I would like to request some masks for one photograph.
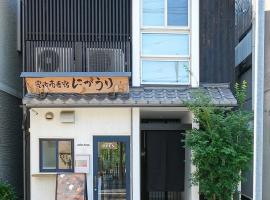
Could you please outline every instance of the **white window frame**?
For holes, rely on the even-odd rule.
[[[140,23],[141,30],[147,29],[151,29],[168,30],[189,30],[190,28],[190,22],[191,14],[190,16],[191,10],[190,1],[192,0],[187,0],[188,2],[188,25],[186,26],[172,26],[168,25],[168,10],[167,8],[168,0],[163,0],[164,4],[164,26],[144,26],[143,23],[143,15],[144,17],[143,10],[143,1],[145,0],[140,0],[141,8],[140,12],[141,20],[141,25]]]
[[[186,83],[180,83],[174,82],[176,83],[170,82],[143,82],[142,77],[143,79],[143,71],[141,67],[141,75],[140,73],[141,79],[141,84],[144,85],[174,85],[189,86],[191,83],[191,73],[189,73],[189,81]],[[190,64],[191,63],[189,59],[184,59],[180,58],[176,60],[177,59],[168,59],[152,58],[147,58],[145,59],[141,59],[140,65],[142,66],[143,65],[142,62],[145,61],[156,61],[161,62],[170,61],[168,62],[173,61],[179,61],[179,62],[183,61],[184,62],[188,62],[189,64],[189,71],[191,67]]]
[[[140,0],[141,7],[140,8],[140,14],[141,18],[140,25],[140,84],[143,85],[176,85],[187,86],[191,85],[191,75],[192,73],[191,68],[192,70],[191,61],[191,39],[192,41],[190,28],[191,24],[191,0],[187,0],[188,2],[188,25],[186,26],[172,26],[168,25],[168,12],[167,8],[168,0],[163,0],[165,5],[164,6],[164,26],[144,26],[143,23],[143,1],[145,0]],[[143,74],[142,63],[144,60],[155,61],[188,61],[189,65],[189,81],[186,83],[182,83],[162,82],[144,82],[143,79]],[[156,34],[185,34],[189,35],[189,51],[188,55],[181,55],[177,56],[173,55],[143,55],[143,50],[142,52],[143,44],[142,46],[143,40],[143,34],[145,33]]]
[[[163,31],[157,30],[159,31],[147,30],[143,30],[145,31],[141,31],[140,40],[141,51],[140,54],[141,59],[146,58],[167,58],[169,59],[174,58],[176,59],[181,58],[186,59],[186,58],[190,59],[191,53],[191,47],[190,49],[191,43],[191,35],[189,31],[181,31],[181,32],[173,30],[167,31]],[[189,51],[187,55],[153,55],[144,55],[143,52],[143,34],[146,34],[144,33],[149,34],[171,34],[188,35],[189,37],[189,44],[188,42],[189,47]]]

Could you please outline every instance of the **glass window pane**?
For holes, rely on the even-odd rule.
[[[189,35],[187,34],[156,34],[144,33],[142,37],[142,47],[143,55],[171,55],[175,56],[184,55],[189,55]]]
[[[72,169],[73,164],[72,155],[72,148],[71,141],[59,141],[58,146],[58,161],[59,169]]]
[[[164,26],[164,0],[143,0],[143,25],[146,26]]]
[[[163,83],[182,84],[189,84],[190,77],[189,74],[189,62],[187,61],[143,61],[142,64],[142,82],[145,83]]]
[[[56,141],[42,141],[42,159],[43,157],[42,164],[42,168],[45,169],[56,169]]]
[[[171,26],[188,26],[188,0],[168,0],[168,25]]]
[[[127,189],[126,176],[127,176],[126,171],[127,164],[126,161],[126,144],[123,142],[99,142],[98,145],[98,181],[97,179],[98,185],[98,193],[99,199],[105,200],[114,199],[122,200],[127,199],[127,192],[126,187]]]

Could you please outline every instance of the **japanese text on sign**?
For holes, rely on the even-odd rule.
[[[44,78],[26,78],[26,84],[28,92],[36,94],[45,93],[78,93],[82,94],[87,93],[108,93],[119,92],[124,93],[128,92],[129,88],[129,83],[127,77],[48,77]]]

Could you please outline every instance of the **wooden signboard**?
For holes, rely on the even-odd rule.
[[[56,200],[86,200],[87,198],[86,179],[86,175],[84,174],[71,173],[69,174],[59,174],[57,175],[56,184]]]
[[[128,77],[47,77],[45,78],[26,78],[25,80],[28,93],[34,94],[51,93],[73,93],[79,94],[102,93],[125,93],[129,92],[129,82]]]

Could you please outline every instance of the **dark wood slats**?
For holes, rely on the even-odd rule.
[[[98,71],[127,72],[131,72],[131,0],[24,0],[24,29],[25,33],[24,42],[25,53],[24,66],[24,71],[35,72],[47,71],[48,72],[62,72],[83,71],[81,72]]]
[[[200,2],[200,82],[205,83],[231,83],[234,79],[234,56],[235,58],[234,42],[235,26],[234,22],[235,15],[234,10],[235,0],[205,0]]]
[[[25,0],[24,8],[25,18],[24,25],[25,23],[25,40],[54,41],[130,41],[131,9],[131,0]]]
[[[181,200],[183,199],[181,193],[182,192],[178,192],[164,191],[160,191],[156,192],[148,192],[148,196],[147,200]]]

